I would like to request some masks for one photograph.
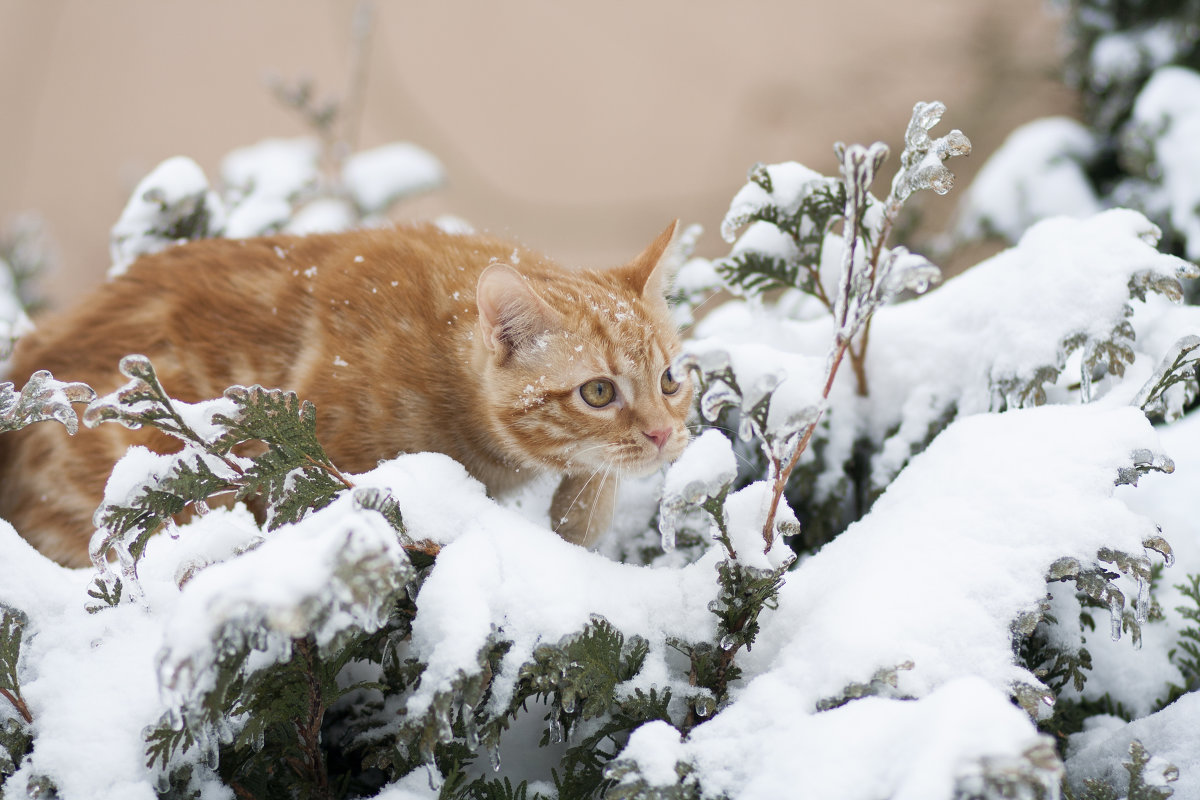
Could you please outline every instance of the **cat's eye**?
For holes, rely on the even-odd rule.
[[[606,379],[595,379],[582,384],[579,389],[580,395],[587,404],[593,407],[598,408],[608,405],[615,399],[616,392],[614,384]]]
[[[681,384],[673,376],[669,368],[663,372],[660,381],[661,389],[664,394],[669,395],[675,394],[680,388]]]

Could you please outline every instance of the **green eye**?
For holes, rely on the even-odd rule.
[[[675,380],[669,368],[662,373],[660,383],[662,392],[667,395],[671,395],[675,393],[679,390],[681,385],[679,381]]]
[[[615,388],[612,382],[606,379],[596,379],[587,382],[580,386],[579,391],[581,396],[588,405],[598,408],[608,405],[615,399]]]

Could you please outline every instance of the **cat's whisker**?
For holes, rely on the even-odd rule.
[[[602,466],[594,470],[578,491],[567,508],[568,511],[573,510],[594,478],[605,468]],[[591,513],[594,513],[594,503],[589,514],[589,523],[590,525]]]
[[[708,304],[722,298],[727,298],[727,294],[720,290],[716,290],[702,301],[691,309],[691,312],[694,318],[695,314],[703,309]],[[692,326],[686,326],[689,328],[694,326],[694,322]]]
[[[589,510],[586,528],[588,531],[592,530],[592,523],[596,510],[598,504],[594,502]],[[604,474],[601,480],[602,484],[608,480],[611,474],[612,464],[606,461],[603,467]],[[593,473],[593,478],[596,473]]]
[[[592,445],[581,450],[573,452],[566,460],[566,464],[570,465],[578,463],[578,457],[595,450],[607,448],[612,446],[612,444],[604,441],[603,443]]]

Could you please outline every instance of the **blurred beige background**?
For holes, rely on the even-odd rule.
[[[407,139],[431,150],[447,167],[450,184],[436,195],[397,209],[399,219],[453,212],[481,228],[514,236],[563,260],[590,266],[625,260],[674,217],[705,225],[700,251],[711,256],[727,251],[716,232],[725,209],[754,161],[798,160],[824,172],[834,171],[832,142],[884,140],[897,149],[914,101],[940,99],[950,108],[937,134],[960,127],[976,145],[971,158],[954,162],[961,186],[947,199],[925,197],[933,228],[942,223],[962,187],[1013,127],[1041,115],[1074,111],[1074,97],[1058,82],[1061,24],[1042,0],[842,0],[839,4],[774,0],[612,0],[600,4],[542,0],[415,2],[376,2],[359,145]],[[270,96],[266,76],[312,77],[321,96],[341,95],[348,80],[351,23],[357,0],[0,0],[0,222],[18,212],[37,211],[47,220],[61,263],[44,287],[54,300],[67,301],[101,280],[108,263],[107,236],[136,181],[166,156],[189,154],[213,177],[224,153],[267,137],[304,135],[304,122]]]

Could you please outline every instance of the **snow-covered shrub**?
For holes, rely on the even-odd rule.
[[[335,231],[384,222],[384,213],[396,202],[439,186],[444,180],[443,168],[434,156],[413,143],[398,142],[347,155],[334,169],[322,171],[322,147],[316,138],[270,139],[230,152],[222,162],[220,187],[214,189],[198,164],[183,155],[165,160],[139,183],[111,233],[111,276],[122,273],[139,255],[163,249],[179,241],[216,236],[241,238],[280,232],[303,234]]]
[[[1101,208],[1124,207],[1141,211],[1163,231],[1162,248],[1194,260],[1200,257],[1200,124],[1200,3],[1151,0],[1069,0],[1066,5],[1069,51],[1066,63],[1066,82],[1081,93],[1084,122],[1060,118],[1038,120],[1018,128],[980,172],[965,201],[955,235],[966,240],[993,235],[1015,243],[1028,226],[1055,213],[1086,217]]]
[[[699,382],[695,440],[667,473],[623,486],[614,533],[597,553],[561,541],[547,524],[551,485],[496,500],[445,455],[406,454],[358,476],[340,473],[314,438],[316,410],[293,395],[259,387],[231,387],[223,397],[191,406],[172,399],[145,358],[122,361],[128,384],[104,398],[40,374],[26,388],[0,387],[0,421],[8,429],[49,419],[75,425],[73,403],[86,403],[83,424],[153,425],[181,442],[169,457],[134,449],[116,466],[97,516],[93,570],[66,570],[48,561],[0,522],[0,778],[4,797],[121,798],[179,797],[748,798],[977,798],[1162,796],[1170,785],[1200,793],[1194,733],[1173,738],[1196,699],[1194,650],[1168,656],[1193,594],[1162,563],[1200,564],[1200,545],[1184,536],[1191,509],[1165,472],[1200,467],[1200,428],[1190,416],[1157,433],[1146,413],[1173,420],[1195,395],[1200,316],[1172,303],[1192,265],[1155,250],[1156,228],[1132,210],[1038,224],[1012,249],[933,290],[937,267],[887,240],[901,206],[914,190],[950,188],[946,160],[970,147],[960,132],[934,137],[941,104],[918,104],[887,197],[869,193],[888,148],[838,145],[841,175],[827,178],[794,163],[755,167],[722,226],[736,241],[727,259],[688,261],[679,278],[680,317],[699,317],[680,362]],[[180,178],[162,189],[194,188],[178,219],[228,220],[208,207],[211,189]],[[295,185],[306,173],[275,163],[255,185]],[[130,242],[164,228],[161,215],[131,215]],[[728,289],[735,299],[691,315],[709,287]],[[1137,681],[1139,658],[1149,660],[1153,681]]]

